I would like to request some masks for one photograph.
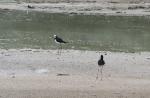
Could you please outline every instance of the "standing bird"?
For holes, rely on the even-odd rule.
[[[60,44],[64,43],[62,44],[69,43],[60,38],[56,35],[52,36],[54,37],[54,41],[58,44],[60,45],[60,55],[61,53],[62,45]],[[59,55],[59,50],[58,53]]]
[[[99,66],[97,75],[96,79],[98,79],[99,69],[100,67],[101,69],[101,81],[103,76],[102,77],[103,74],[102,73],[103,67],[105,63],[104,58],[103,60],[103,55],[101,55],[100,59],[98,61],[98,66]]]
[[[34,9],[35,7],[31,5],[28,5],[27,8],[30,9]],[[28,9],[26,13],[28,14],[29,13]]]

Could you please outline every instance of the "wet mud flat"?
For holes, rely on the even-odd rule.
[[[3,98],[13,98],[11,97],[20,98],[50,98],[48,97],[57,98],[93,98],[97,97],[114,98],[145,98],[149,97],[150,73],[149,74],[150,68],[150,61],[149,57],[150,53],[149,52],[129,53],[120,52],[98,51],[92,51],[70,50],[63,50],[61,55],[57,55],[57,50],[52,50],[30,49],[10,49],[8,50],[0,50],[0,87],[1,85],[0,92],[1,90],[0,96]],[[101,81],[100,79],[96,80],[96,76],[98,67],[97,62],[99,58],[99,54],[103,54],[106,64],[103,71],[103,80]]]

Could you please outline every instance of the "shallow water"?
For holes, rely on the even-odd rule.
[[[13,3],[19,0],[0,0],[0,3]]]
[[[138,51],[150,51],[150,17],[148,16],[143,17],[141,16],[105,16],[83,15],[77,15],[71,14],[73,15],[61,14],[54,14],[38,12],[16,11],[14,11],[0,10],[0,48],[4,49],[17,48],[33,48],[40,49],[38,48],[47,49],[55,49],[59,47],[54,43],[54,42],[52,38],[48,38],[51,36],[52,37],[54,33],[61,37],[70,43],[66,44],[68,45],[63,45],[63,48],[71,49],[94,50],[99,50],[104,51],[102,50],[113,51],[135,52]]]

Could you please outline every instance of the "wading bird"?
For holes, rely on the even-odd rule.
[[[96,79],[98,79],[99,71],[100,70],[101,74],[101,81],[103,77],[102,75],[104,75],[102,73],[103,67],[105,64],[105,62],[103,58],[103,55],[101,55],[100,59],[98,61],[98,66],[99,66],[97,75]],[[99,68],[100,68],[100,69],[99,69]]]
[[[59,51],[61,55],[62,44],[61,46],[61,44],[69,43],[60,38],[56,35],[52,36],[54,37],[54,41],[58,44],[60,45],[60,51],[58,49],[58,53],[59,55]]]

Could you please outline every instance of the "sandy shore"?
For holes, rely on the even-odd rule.
[[[19,4],[13,3],[1,3],[0,5],[0,9],[3,10],[19,10],[32,11],[36,11],[52,13],[59,13],[74,14],[92,15],[115,15],[132,16],[143,16],[150,15],[150,3],[130,3],[132,4],[126,3],[108,3],[104,2],[100,3],[84,3],[80,2],[78,3],[23,3]],[[34,8],[29,8],[26,6],[30,5]]]
[[[20,50],[13,49],[8,50],[0,50],[0,94],[1,98],[149,98],[150,84],[150,54],[149,52],[133,53],[114,52],[102,51],[100,52],[94,51],[66,50],[63,50],[61,55],[58,55],[56,50],[47,50],[25,49],[18,49]],[[96,80],[97,68],[98,68],[97,63],[98,58],[99,60],[99,54],[103,54],[106,64],[103,71],[103,81],[99,80],[101,79]]]

